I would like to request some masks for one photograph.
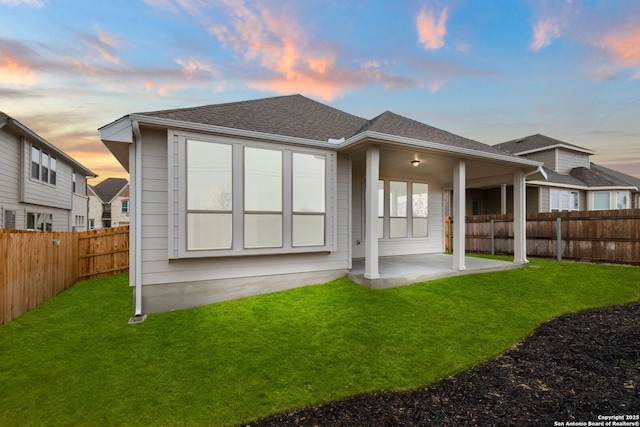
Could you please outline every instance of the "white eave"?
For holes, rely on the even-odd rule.
[[[246,139],[270,141],[294,145],[343,151],[372,140],[383,143],[408,147],[427,149],[470,158],[478,158],[518,165],[524,167],[539,168],[544,164],[534,160],[523,158],[505,153],[504,155],[465,148],[439,143],[369,131],[362,132],[346,140],[342,139],[331,139],[324,141],[295,137],[227,127],[154,117],[138,114],[131,114],[120,119],[99,129],[101,139],[123,165],[127,164],[121,158],[124,154],[123,150],[119,150],[120,157],[115,153],[118,151],[114,145],[131,144],[133,140],[132,124],[135,120],[142,125],[154,126],[179,130],[228,135]]]
[[[584,148],[566,145],[564,144],[557,144],[555,145],[547,146],[539,148],[531,149],[514,153],[515,155],[520,156],[533,153],[546,151],[560,148],[571,151],[579,152],[584,154],[593,155],[597,154],[595,151]]]
[[[365,131],[350,138],[344,142],[339,146],[339,150],[343,150],[355,146],[368,140],[378,140],[385,143],[389,143],[418,148],[428,149],[457,155],[467,157],[481,158],[489,160],[503,162],[536,168],[541,167],[544,163],[537,161],[519,157],[505,153],[504,155],[460,147],[439,143],[370,131]]]
[[[558,188],[569,189],[581,190],[586,191],[612,191],[621,190],[638,191],[638,188],[634,186],[603,186],[591,187],[584,185],[566,184],[555,182],[543,181],[537,180],[529,181],[528,184],[535,185]]]

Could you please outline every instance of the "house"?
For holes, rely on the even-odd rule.
[[[89,229],[95,229],[124,226],[128,226],[130,222],[129,211],[130,198],[129,195],[129,184],[125,178],[108,178],[94,186],[90,185],[88,190],[89,198]]]
[[[364,260],[364,278],[373,281],[380,279],[379,257],[394,255],[442,253],[444,249],[443,191],[452,190],[463,197],[454,197],[454,239],[450,270],[465,271],[464,229],[465,189],[505,184],[514,186],[515,234],[514,264],[526,263],[524,199],[525,179],[543,179],[542,162],[516,156],[494,147],[453,134],[387,111],[372,119],[361,118],[296,94],[241,102],[129,114],[99,129],[102,141],[129,172],[131,183],[130,285],[134,288],[135,316],[323,282],[348,274],[355,258]]]
[[[543,135],[537,134],[495,145],[495,147],[521,157],[542,162],[547,176],[547,180],[532,180],[527,183],[527,213],[547,212],[621,209],[640,207],[640,179],[590,162],[590,156],[596,154],[594,151]],[[512,197],[513,187],[505,186],[473,190],[468,191],[468,215],[509,213],[513,212],[509,202]]]
[[[94,173],[17,120],[0,111],[0,228],[24,230],[67,231],[86,230],[88,213],[87,178],[97,177]]]

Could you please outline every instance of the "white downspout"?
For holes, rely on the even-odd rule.
[[[141,215],[142,203],[141,197],[142,187],[141,173],[142,167],[142,137],[138,122],[134,120],[132,123],[132,127],[134,135],[135,167],[134,176],[134,189],[135,193],[134,204],[135,213],[134,217],[135,231],[135,253],[134,257],[135,267],[135,273],[134,282],[135,286],[134,297],[135,302],[134,315],[129,321],[129,324],[141,323],[147,318],[142,312],[142,277],[140,263],[142,253],[141,242],[142,232],[141,223],[142,213]]]
[[[536,170],[526,173],[522,175],[523,190],[522,199],[522,215],[524,216],[524,220],[520,228],[521,234],[522,260],[524,264],[529,263],[526,250],[527,245],[526,228],[526,218],[527,214],[526,209],[526,178],[534,174],[539,173],[543,176],[546,181],[548,175],[540,165]]]

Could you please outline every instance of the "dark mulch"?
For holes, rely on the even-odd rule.
[[[255,426],[465,426],[531,425],[553,426],[555,421],[564,423],[598,421],[598,416],[640,414],[640,302],[631,305],[563,316],[543,324],[528,338],[497,358],[428,387],[408,392],[391,392],[360,396],[316,407],[312,407],[274,416],[250,425]]]

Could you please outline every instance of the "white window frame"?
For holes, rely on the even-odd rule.
[[[25,229],[31,231],[53,231],[53,214],[44,212],[28,211],[25,218]],[[31,215],[33,218],[33,223],[34,223],[32,228],[29,227],[29,218]]]
[[[549,206],[550,212],[576,211],[580,211],[580,196],[578,191],[558,188],[551,188],[549,192]],[[568,208],[565,208],[562,203],[564,194],[568,197]]]
[[[168,170],[169,174],[168,185],[169,216],[168,225],[168,255],[170,259],[245,256],[279,254],[332,252],[336,250],[337,230],[335,223],[337,216],[337,207],[335,202],[337,195],[337,161],[335,152],[318,148],[293,146],[284,144],[245,140],[236,138],[175,130],[169,129],[168,134]],[[233,188],[232,205],[232,226],[233,232],[231,249],[209,249],[187,250],[187,183],[186,142],[191,139],[200,141],[232,145],[232,184]],[[282,151],[283,170],[282,209],[283,218],[281,247],[252,248],[244,248],[244,160],[243,155],[245,147]],[[294,214],[292,204],[293,193],[292,164],[293,153],[325,155],[325,234],[324,245],[312,246],[293,246],[292,225]]]
[[[630,191],[622,190],[624,191],[616,191],[615,194],[615,203],[616,209],[620,210],[623,209],[629,209],[631,206],[630,201],[631,203],[631,195]],[[626,199],[626,203],[621,208],[619,205],[619,198],[622,194]]]
[[[122,199],[121,202],[121,213],[129,213],[130,207],[129,209],[130,200],[128,199]]]
[[[47,184],[55,187],[57,183],[57,158],[33,144],[31,144],[30,157],[30,166],[29,175],[31,180]],[[33,173],[33,167],[35,163],[38,168],[38,175],[36,178]],[[34,150],[37,150],[38,154],[37,159],[34,159]],[[43,159],[46,155],[46,165],[43,164]]]
[[[422,219],[426,219],[427,223],[427,236],[413,236],[413,184],[423,184],[427,185],[427,201],[429,198],[429,180],[419,180],[407,178],[402,178],[386,176],[379,177],[379,183],[382,182],[384,190],[382,197],[378,197],[384,201],[379,205],[384,206],[384,217],[378,217],[378,239],[388,241],[403,241],[429,240],[429,214],[425,217],[416,217]],[[390,185],[391,181],[396,182],[407,183],[407,194],[406,215],[402,217],[391,217],[390,210]],[[400,218],[406,220],[406,235],[403,237],[390,237],[390,227],[391,219]],[[363,203],[365,203],[364,192],[365,185],[363,179]],[[365,225],[365,219],[363,216],[363,228]]]

